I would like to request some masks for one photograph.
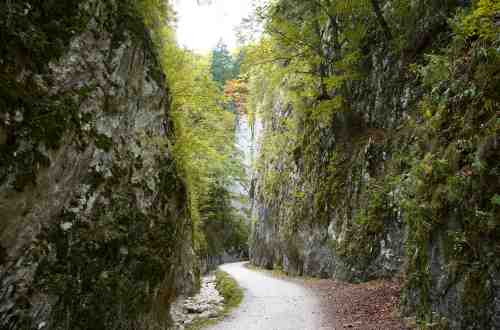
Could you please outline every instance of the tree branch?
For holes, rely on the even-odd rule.
[[[372,5],[376,16],[379,23],[384,31],[387,40],[391,40],[392,39],[392,35],[389,27],[384,17],[380,7],[379,0],[371,0]]]

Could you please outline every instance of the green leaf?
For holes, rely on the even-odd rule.
[[[499,194],[495,194],[491,199],[492,204],[498,206],[500,206],[500,196]]]

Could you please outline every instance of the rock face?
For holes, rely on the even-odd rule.
[[[359,67],[362,78],[350,82],[344,94],[349,110],[335,114],[328,122],[318,123],[295,108],[286,80],[266,92],[259,106],[269,109],[264,119],[263,145],[277,140],[276,135],[282,133],[290,142],[279,145],[284,149],[267,159],[259,168],[256,198],[257,208],[252,233],[250,254],[253,264],[270,268],[281,268],[288,273],[339,278],[356,282],[374,278],[402,275],[406,280],[402,303],[404,313],[416,313],[423,325],[446,326],[452,329],[500,329],[500,263],[494,256],[499,252],[500,202],[493,202],[500,190],[499,167],[500,161],[498,114],[498,97],[488,92],[499,83],[499,74],[490,70],[492,63],[500,64],[498,53],[487,59],[478,53],[479,45],[469,46],[458,36],[454,36],[445,18],[454,16],[458,7],[471,5],[460,1],[413,1],[405,19],[412,22],[414,30],[406,35],[393,36],[395,41],[407,40],[404,47],[377,41],[384,37],[372,32],[369,43],[363,45],[363,58]],[[396,19],[391,7],[387,5],[384,13],[394,32],[406,33],[407,26]],[[416,75],[411,64],[431,62]],[[423,55],[435,52],[449,46],[440,57],[430,59]],[[291,119],[296,121],[298,135],[289,137]],[[440,76],[437,72],[446,66],[450,69]],[[486,43],[487,52],[497,52]],[[418,7],[426,14],[411,12]],[[490,101],[492,108],[488,111],[484,105]]]
[[[186,205],[186,193],[169,148],[174,138],[169,115],[170,103],[167,86],[157,60],[152,42],[133,1],[27,1],[1,3],[1,35],[6,43],[1,45],[0,93],[2,97],[0,115],[0,329],[163,329],[169,321],[168,306],[176,295],[192,291],[198,278],[191,242],[191,224]]]
[[[224,309],[224,297],[220,295],[220,294],[216,288],[216,278],[214,274],[210,274],[202,278],[200,292],[192,297],[180,297],[172,306],[171,312],[174,323],[174,329],[183,329],[187,327],[197,320],[204,320],[217,317],[221,315]]]
[[[400,124],[393,116],[403,117],[408,102],[401,94],[401,100],[390,107],[372,107],[371,104],[385,104],[393,101],[398,90],[403,94],[407,88],[399,86],[397,90],[387,89],[382,86],[394,84],[402,79],[401,66],[394,54],[374,53],[368,65],[371,69],[365,81],[357,86],[356,93],[362,97],[354,103],[352,113],[337,115],[332,126],[326,127],[305,127],[306,134],[310,136],[311,141],[299,142],[292,155],[282,155],[280,160],[261,171],[257,189],[257,221],[254,226],[251,259],[260,266],[279,267],[290,273],[325,277],[334,277],[355,282],[386,276],[393,276],[401,270],[404,254],[404,229],[402,212],[396,205],[399,188],[383,182],[386,175],[386,163],[399,140],[391,140],[386,136]],[[279,91],[275,93],[271,119],[266,124],[262,143],[266,143],[266,132],[285,130],[279,123],[285,118],[295,116],[285,92]],[[269,170],[284,173],[283,181],[269,189],[267,179]],[[407,81],[408,86],[412,86],[412,81]]]

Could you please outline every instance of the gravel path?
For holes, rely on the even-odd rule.
[[[220,268],[236,279],[239,284],[245,291],[245,296],[241,305],[228,317],[216,325],[207,329],[214,330],[308,330],[333,329],[328,327],[321,328],[321,311],[319,299],[313,291],[295,283],[270,276],[258,271],[254,271],[244,267],[244,263],[223,264]]]

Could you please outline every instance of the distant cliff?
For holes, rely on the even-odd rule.
[[[0,5],[0,185],[0,329],[164,329],[169,320],[168,305],[177,294],[193,290],[197,284],[198,273],[191,244],[192,226],[186,202],[187,195],[169,148],[175,137],[171,124],[169,91],[150,37],[135,1],[96,0],[40,1],[4,1]]]

